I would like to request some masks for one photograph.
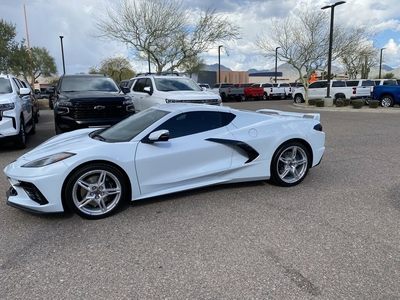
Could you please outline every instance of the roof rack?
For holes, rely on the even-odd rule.
[[[170,75],[175,76],[180,76],[178,72],[174,71],[175,72],[165,72],[151,73],[153,72],[140,73],[136,74],[135,78],[136,77],[145,76],[151,75],[160,76],[166,76]]]

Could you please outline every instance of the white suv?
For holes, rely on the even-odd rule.
[[[221,97],[212,92],[204,91],[198,84],[188,77],[173,75],[154,75],[148,74],[144,75],[140,75],[131,79],[132,83],[130,89],[124,88],[124,92],[132,98],[136,113],[153,106],[168,103],[180,103],[184,102],[189,103],[207,104],[214,105],[222,105]]]
[[[7,74],[9,75],[0,74],[0,142],[6,142],[10,141],[13,142],[15,147],[22,149],[26,147],[26,134],[35,134],[34,108],[31,96],[31,90],[25,87],[23,83],[17,77]]]

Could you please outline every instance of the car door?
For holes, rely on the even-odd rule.
[[[151,80],[148,78],[138,78],[134,84],[133,84],[131,93],[129,94],[134,102],[134,106],[136,111],[141,111],[149,107],[147,104],[150,97],[149,93],[144,90],[147,87],[152,87]]]
[[[33,116],[32,110],[33,104],[30,95],[20,95],[19,91],[20,91],[21,88],[24,88],[24,86],[20,80],[16,78],[13,78],[14,83],[17,88],[19,96],[19,99],[18,97],[17,101],[21,101],[21,111],[22,111],[25,122],[26,123],[30,121]]]
[[[229,146],[207,140],[209,138],[216,137],[225,139],[234,140],[233,136],[227,129],[225,125],[227,118],[223,121],[219,112],[185,112],[173,117],[153,131],[167,129],[170,133],[170,137],[168,141],[149,143],[141,142],[138,146],[135,159],[137,173],[141,194],[146,194],[162,190],[172,192],[220,182],[219,175],[230,168],[232,161],[233,149]]]
[[[317,81],[312,83],[309,85],[309,99],[321,99],[325,97],[326,97],[327,89],[327,82],[321,81]]]

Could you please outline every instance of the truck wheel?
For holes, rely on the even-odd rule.
[[[263,100],[268,100],[269,98],[267,94],[268,93],[264,93],[262,99]]]
[[[227,100],[226,94],[225,93],[221,93],[220,95],[222,102],[226,102]]]
[[[26,147],[26,137],[25,126],[23,118],[21,116],[20,121],[20,129],[18,134],[15,138],[14,143],[14,147],[20,149],[25,149]]]
[[[380,103],[382,107],[393,107],[394,105],[394,100],[392,96],[386,95],[382,97],[380,101],[381,101]]]
[[[294,96],[294,102],[298,104],[302,103],[304,102],[303,98],[301,94],[298,94]]]

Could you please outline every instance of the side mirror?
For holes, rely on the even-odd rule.
[[[27,95],[29,95],[31,92],[29,88],[20,88],[19,94],[22,96]]]
[[[170,135],[169,131],[164,129],[165,130],[159,130],[151,133],[148,137],[148,138],[143,140],[142,142],[145,143],[151,143],[163,141],[168,141],[170,136]]]
[[[130,92],[130,88],[128,87],[122,87],[122,91],[125,95],[126,94]]]
[[[147,87],[144,87],[143,91],[149,94],[150,95],[152,95],[152,90],[150,86],[145,86]]]

